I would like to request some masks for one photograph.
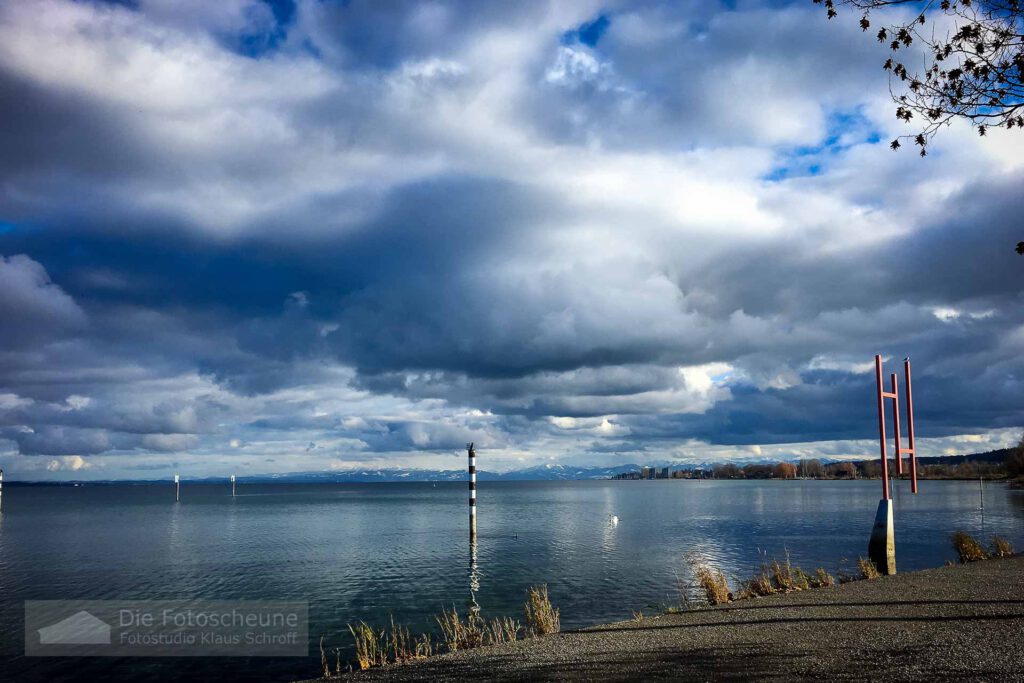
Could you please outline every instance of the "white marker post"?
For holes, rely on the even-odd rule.
[[[178,474],[174,474],[174,480],[176,492],[176,502],[180,502],[180,479]]]
[[[477,534],[476,504],[476,481],[475,452],[473,443],[467,444],[469,477],[469,486],[470,496],[469,500],[470,520],[470,539],[471,543],[475,543]]]
[[[232,492],[232,496],[234,499],[235,495],[235,484],[236,480],[235,475],[231,474],[230,479]]]

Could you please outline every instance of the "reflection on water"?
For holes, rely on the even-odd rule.
[[[184,598],[309,600],[313,657],[296,660],[77,660],[15,657],[0,664],[0,680],[52,680],[101,674],[114,679],[143,676],[153,680],[172,677],[293,680],[318,674],[318,637],[349,655],[346,623],[385,624],[391,615],[417,633],[437,629],[433,617],[442,607],[469,603],[470,612],[519,618],[528,586],[546,582],[565,629],[630,617],[630,612],[678,600],[677,587],[687,553],[721,567],[727,576],[750,574],[763,560],[788,553],[795,564],[835,572],[842,557],[852,562],[864,554],[879,495],[878,481],[661,481],[609,482],[482,482],[478,543],[466,547],[465,484],[261,485],[239,481],[235,499],[227,485],[188,484],[178,505],[169,486],[5,487],[0,539],[0,649],[20,652],[24,599],[95,598]],[[923,481],[916,497],[900,481],[895,493],[897,560],[901,570],[938,566],[953,556],[948,535],[959,528],[986,540],[996,533],[1024,547],[1024,493],[991,481],[984,484],[985,507],[981,511],[979,482]]]
[[[477,541],[475,536],[470,539],[470,548],[469,583],[470,596],[469,601],[469,610],[471,617],[478,620],[481,612],[476,596],[480,588],[480,577],[478,567]]]

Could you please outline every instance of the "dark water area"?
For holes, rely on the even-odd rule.
[[[381,625],[391,616],[416,630],[436,630],[431,616],[447,605],[464,610],[469,597],[470,559],[465,483],[330,484],[298,485],[240,483],[234,499],[227,484],[184,484],[179,504],[170,485],[5,486],[0,532],[0,679],[17,681],[214,679],[287,681],[319,674],[318,638],[348,654],[351,643],[345,624],[361,620]],[[487,482],[479,483],[478,600],[484,616],[520,616],[528,586],[546,582],[565,629],[629,618],[633,610],[651,611],[676,602],[688,552],[722,567],[728,575],[751,573],[765,558],[786,556],[806,569],[852,570],[858,556],[864,554],[881,488],[878,481],[669,481]],[[224,600],[296,600],[309,602],[309,657],[52,658],[24,656],[24,601],[67,599],[194,599]],[[986,482],[982,511],[980,482],[924,481],[915,497],[901,481],[895,495],[898,570],[903,571],[939,566],[953,558],[949,534],[961,529],[986,539],[997,533],[1024,548],[1024,492]]]

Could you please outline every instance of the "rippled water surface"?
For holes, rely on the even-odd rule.
[[[228,484],[183,485],[180,504],[169,485],[5,486],[0,531],[0,644],[5,654],[0,674],[3,680],[75,680],[111,672],[114,678],[156,679],[187,676],[193,680],[289,680],[318,674],[317,640],[324,634],[330,646],[349,646],[345,623],[360,620],[381,623],[390,615],[421,630],[433,625],[430,616],[444,605],[464,607],[470,594],[466,484],[261,485],[240,483],[234,500]],[[672,481],[482,482],[479,488],[478,601],[486,616],[518,615],[528,585],[547,582],[565,628],[628,618],[632,611],[678,601],[677,585],[686,553],[697,553],[732,573],[747,573],[767,556],[789,557],[805,568],[824,566],[834,572],[864,553],[881,488],[878,481]],[[20,657],[25,599],[234,599],[307,600],[310,607],[310,658],[247,658],[83,659],[30,658]],[[900,571],[937,566],[952,558],[948,535],[959,528],[986,537],[999,533],[1024,547],[1024,492],[985,483],[983,512],[979,482],[923,482],[916,498],[901,484],[896,495],[897,560]]]

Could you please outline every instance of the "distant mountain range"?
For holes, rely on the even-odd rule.
[[[248,482],[326,483],[339,482],[425,482],[466,481],[468,472],[464,469],[452,470],[438,470],[387,468],[362,468],[325,472],[305,472],[239,477]],[[640,466],[633,464],[604,468],[592,468],[553,464],[548,464],[504,473],[477,470],[477,481],[496,481],[507,480],[529,481],[552,480],[592,480],[609,479],[620,473],[640,470]],[[208,479],[219,482],[225,478],[221,477]],[[204,481],[200,479],[191,481]]]
[[[428,482],[466,481],[466,469],[448,470],[436,470],[393,468],[355,468],[346,470],[239,476],[239,481],[251,482],[310,483]],[[624,473],[640,471],[643,466],[676,470],[708,469],[725,462],[680,462],[662,461],[643,464],[627,464],[611,467],[588,467],[558,464],[548,464],[502,473],[477,470],[478,481],[603,480]],[[1012,449],[1002,449],[987,452],[962,455],[921,457],[918,464],[958,464],[965,461],[1002,462]],[[778,459],[759,457],[729,461],[737,465],[775,463]],[[227,475],[218,477],[193,478],[183,477],[183,481],[196,482],[223,482]],[[137,484],[167,482],[163,480],[130,481]],[[842,462],[838,459],[821,458],[821,463]],[[91,481],[88,483],[113,483]],[[27,484],[33,482],[10,482]]]

